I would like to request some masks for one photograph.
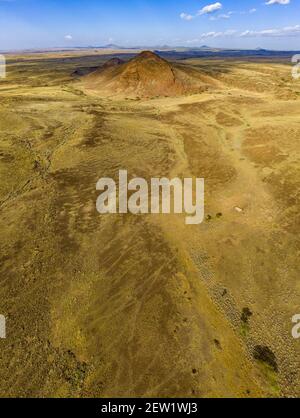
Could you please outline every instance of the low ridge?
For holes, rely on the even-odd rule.
[[[126,62],[121,59],[116,57],[114,58],[113,58],[109,60],[105,63],[103,64],[102,69],[110,68],[113,67],[118,66],[122,64],[124,64],[124,62]]]

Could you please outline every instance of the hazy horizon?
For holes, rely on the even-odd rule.
[[[58,52],[68,50],[72,51],[77,50],[107,49],[110,50],[109,46],[116,46],[115,50],[121,49],[125,51],[128,50],[156,50],[172,48],[175,49],[184,48],[188,50],[207,48],[208,50],[241,51],[250,51],[263,50],[277,52],[299,52],[300,48],[298,49],[265,48],[257,47],[249,48],[219,47],[217,46],[213,47],[209,45],[196,45],[192,47],[181,45],[139,45],[125,46],[121,44],[105,44],[107,45],[102,45],[64,46],[55,46],[43,47],[25,48],[17,49],[19,48],[4,49],[0,49],[0,53],[4,53],[31,52],[46,52],[54,50]],[[114,47],[110,49],[114,52]]]

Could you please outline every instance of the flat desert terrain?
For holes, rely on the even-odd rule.
[[[291,65],[280,60],[201,58],[171,61],[177,88],[170,93],[169,82],[170,67],[161,62],[167,94],[159,83],[155,65],[151,72],[141,57],[116,69],[96,70],[115,55],[128,62],[135,52],[95,53],[45,53],[8,57],[7,79],[0,81],[0,312],[7,320],[7,338],[0,340],[0,394],[7,397],[300,397],[300,341],[292,338],[292,317],[300,311],[300,193],[300,82],[291,78]],[[131,177],[205,178],[205,223],[187,227],[183,215],[99,215],[96,209],[96,184],[100,177],[118,178],[118,172],[126,169]],[[147,88],[135,91],[131,65],[138,65],[144,72],[142,77],[155,77],[155,95]]]

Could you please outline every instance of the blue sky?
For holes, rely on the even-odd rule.
[[[109,43],[114,43],[126,46],[141,45],[145,46],[166,44],[170,45],[195,46],[205,45],[223,47],[251,48],[294,49],[300,50],[300,0],[222,0],[218,2],[205,0],[59,0],[0,0],[0,50],[69,46],[103,45]]]

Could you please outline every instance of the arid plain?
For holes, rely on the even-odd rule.
[[[202,59],[172,60],[180,81],[175,93],[166,98],[159,87],[155,96],[134,97],[134,90],[122,92],[122,84],[107,84],[108,88],[92,81],[89,73],[119,53],[78,52],[8,56],[8,77],[0,82],[0,311],[7,319],[7,338],[0,341],[0,396],[110,397],[261,397],[300,396],[300,341],[291,338],[292,317],[300,311],[299,259],[300,253],[300,81],[293,80],[289,63],[274,59]],[[96,210],[96,182],[101,177],[118,178],[119,169],[126,169],[131,177],[205,177],[205,222],[197,226],[186,226],[181,215],[99,215]],[[199,89],[188,92],[179,84],[189,82],[191,75],[197,79]],[[121,59],[128,60],[135,51],[127,51]]]

